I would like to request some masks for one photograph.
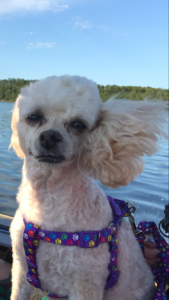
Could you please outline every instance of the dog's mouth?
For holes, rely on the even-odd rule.
[[[58,157],[50,156],[40,156],[39,158],[38,156],[38,161],[40,162],[54,164],[60,163],[66,160],[65,159],[63,156]]]
[[[51,155],[40,155],[33,158],[38,159],[39,162],[46,163],[55,164],[60,163],[64,161],[65,161],[65,157],[62,155],[57,156]],[[29,150],[29,154],[33,156],[32,152],[30,151]]]
[[[54,164],[60,163],[64,161],[65,161],[65,157],[61,155],[62,156],[57,156],[45,155],[45,156],[44,155],[36,157],[37,158],[39,162]]]

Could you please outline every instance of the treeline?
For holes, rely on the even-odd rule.
[[[101,98],[104,101],[108,100],[109,98],[113,96],[117,99],[121,99],[124,98],[132,100],[144,100],[145,98],[152,99],[169,100],[169,89],[153,88],[149,87],[131,86],[125,86],[109,85],[105,86],[101,85],[98,85],[99,90]]]
[[[135,100],[142,100],[146,98],[152,99],[154,98],[164,100],[169,100],[169,89],[153,88],[149,87],[131,86],[125,86],[109,85],[105,86],[101,85],[98,85],[99,90],[101,98],[104,101],[108,100],[109,98],[113,96],[117,99],[128,98],[126,99]],[[20,92],[20,89],[25,86],[30,84],[30,82],[35,82],[36,80],[13,79],[12,79],[7,79],[9,80],[0,80],[0,100],[9,101],[10,101],[14,102]]]
[[[15,79],[9,79],[7,80],[0,80],[0,100],[12,101],[13,102],[15,101],[17,97],[20,92],[20,89],[25,86],[30,84],[30,82],[33,82],[37,80],[33,80]]]

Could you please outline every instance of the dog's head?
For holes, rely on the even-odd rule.
[[[67,76],[55,77],[53,76],[37,82],[27,87],[21,89],[21,93],[17,99],[12,118],[12,127],[13,133],[11,141],[11,145],[14,149],[19,157],[23,158],[29,156],[41,163],[53,165],[63,164],[67,164],[77,159],[79,148],[89,132],[93,130],[100,110],[101,102],[96,84],[89,80],[75,76]]]
[[[58,77],[50,77],[32,84],[28,87],[23,88],[16,102],[12,118],[12,128],[13,132],[11,140],[11,145],[19,157],[24,158],[28,158],[34,161],[43,167],[52,168],[69,165],[76,162],[79,167],[98,179],[105,185],[115,187],[127,184],[143,171],[144,165],[140,157],[146,154],[151,155],[157,150],[156,146],[157,138],[156,134],[163,134],[159,127],[164,120],[163,114],[159,112],[164,105],[160,102],[134,102],[123,100],[110,100],[106,103],[102,103],[95,83],[83,77],[73,76],[62,76]]]

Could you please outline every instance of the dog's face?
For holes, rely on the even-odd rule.
[[[58,164],[69,164],[78,158],[79,149],[89,132],[94,128],[100,109],[101,102],[96,84],[84,78],[65,76],[60,77],[49,77],[43,80],[23,89],[17,101],[15,110],[17,110],[17,120],[14,120],[19,140],[20,152],[23,152],[21,156],[27,157],[39,163],[51,167],[57,167]]]

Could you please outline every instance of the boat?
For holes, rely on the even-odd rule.
[[[3,259],[7,250],[11,245],[11,241],[9,229],[11,222],[13,219],[13,217],[8,215],[0,214],[0,259]],[[37,300],[41,299],[41,293],[40,295],[37,291],[34,296],[32,300]],[[167,297],[169,297],[169,282],[167,282],[166,289],[167,293]],[[44,296],[42,300],[47,300]]]
[[[3,259],[5,254],[7,250],[11,245],[11,240],[9,230],[10,225],[13,218],[13,217],[7,215],[1,214],[0,215],[0,259]]]

